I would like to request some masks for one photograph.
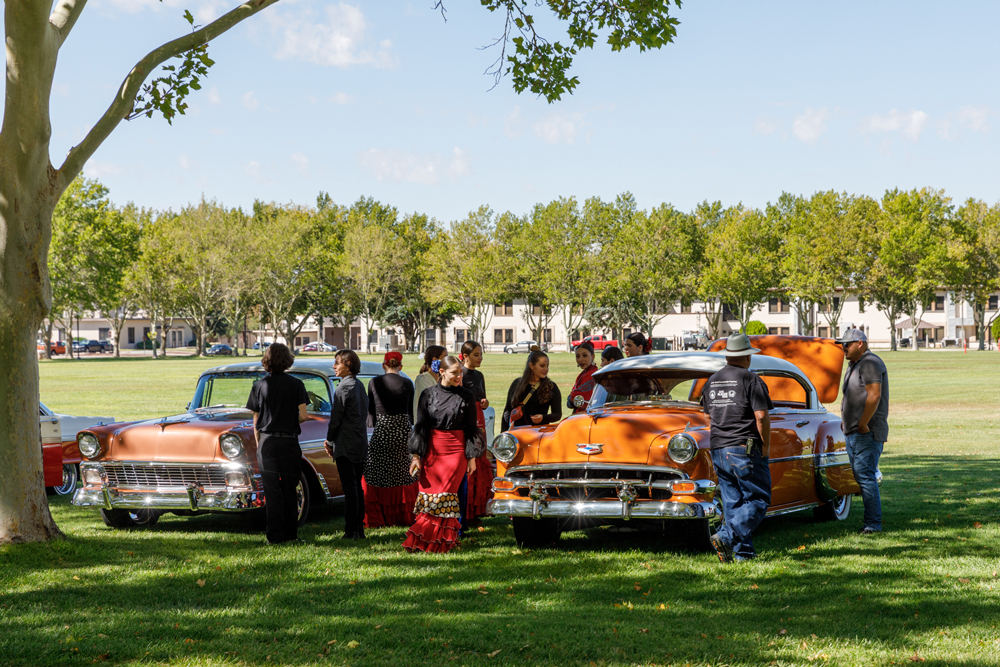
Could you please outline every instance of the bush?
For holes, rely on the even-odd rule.
[[[135,349],[145,350],[149,350],[153,349],[154,345],[154,341],[149,340],[145,340],[135,344]],[[159,350],[160,346],[159,341],[155,341],[155,348]]]
[[[748,336],[757,335],[768,335],[768,330],[765,324],[757,320],[753,320],[748,322],[745,328],[745,332]]]
[[[996,341],[1000,340],[1000,316],[994,320],[990,328],[992,335],[993,340]]]

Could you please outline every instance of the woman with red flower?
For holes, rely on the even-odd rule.
[[[589,342],[584,342],[575,349],[577,366],[582,369],[568,397],[567,406],[574,414],[580,414],[585,412],[590,401],[596,384],[593,378],[593,374],[598,368],[594,362],[595,355],[593,345]]]

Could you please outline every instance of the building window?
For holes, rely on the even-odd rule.
[[[464,344],[466,337],[466,329],[454,329],[456,345]]]
[[[513,314],[513,301],[509,301],[502,304],[495,304],[494,309],[494,314],[497,316],[508,316]]]
[[[135,327],[128,327],[127,332],[127,339],[129,344],[135,344]]]
[[[823,338],[830,338],[830,331],[829,327],[824,326],[820,326],[818,329],[818,337]]]
[[[768,334],[771,335],[777,335],[778,333],[778,327],[769,327],[768,330]]]
[[[730,304],[724,302],[722,310],[722,321],[731,321],[736,320],[734,313]]]
[[[437,337],[437,333],[435,329],[427,329],[425,332],[425,341],[427,346],[431,345],[436,344]]]
[[[514,343],[514,329],[505,329],[505,343]]]
[[[769,313],[786,313],[790,312],[789,307],[789,303],[779,298],[771,298],[769,301]]]
[[[679,313],[691,313],[692,309],[691,304],[683,304],[682,302]]]
[[[829,302],[823,303],[820,307],[821,312],[827,312],[827,313],[838,310],[840,306],[840,297],[835,296],[832,300],[832,311]]]
[[[946,297],[942,296],[936,296],[930,307],[930,311],[939,311],[943,312],[945,310],[945,306],[944,302]]]
[[[998,310],[998,296],[994,295],[989,297],[988,304],[988,310]]]
[[[110,328],[99,328],[99,337],[98,335],[99,340],[105,340],[109,339],[110,335]]]
[[[545,328],[543,331],[543,339],[544,343],[551,344],[553,340],[553,330],[550,328]]]
[[[782,335],[786,336],[790,334],[790,328],[788,327],[781,327],[780,330],[780,335]]]
[[[944,331],[944,327],[935,327],[933,330],[933,341],[939,341],[943,339],[945,335]]]
[[[494,344],[503,344],[504,340],[504,336],[503,329],[494,329]]]
[[[143,327],[143,341],[145,341],[149,340],[149,334],[152,328],[148,327]]]

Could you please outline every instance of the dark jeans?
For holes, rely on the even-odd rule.
[[[724,509],[724,523],[718,532],[719,536],[731,545],[736,560],[746,560],[756,557],[752,541],[752,533],[764,518],[770,501],[771,491],[771,481],[768,461],[756,447],[751,456],[747,456],[745,447],[736,446],[712,450],[712,458],[718,480],[717,492],[721,497]]]
[[[365,501],[362,485],[363,463],[353,463],[345,456],[336,459],[338,473],[345,497],[345,535],[356,535],[364,536]]]
[[[266,519],[267,523],[266,532],[267,540],[273,544],[297,539],[298,517],[297,488],[301,475],[301,451],[297,437],[276,436],[259,433],[258,463],[264,490]]]
[[[857,432],[846,435],[846,449],[849,456],[854,476],[860,487],[864,508],[864,527],[876,530],[882,530],[881,522],[882,516],[879,485],[876,480],[876,473],[884,443],[876,440],[871,432],[864,434]]]

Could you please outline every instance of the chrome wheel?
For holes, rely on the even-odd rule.
[[[297,520],[300,527],[304,525],[307,519],[310,505],[310,497],[308,480],[303,472],[296,488],[297,506]]]
[[[817,520],[822,521],[842,521],[848,518],[852,505],[852,495],[844,495],[837,497],[828,503],[815,508],[814,513]]]
[[[76,464],[64,464],[62,472],[62,485],[52,488],[57,495],[67,495],[74,492],[77,484],[79,472]]]

